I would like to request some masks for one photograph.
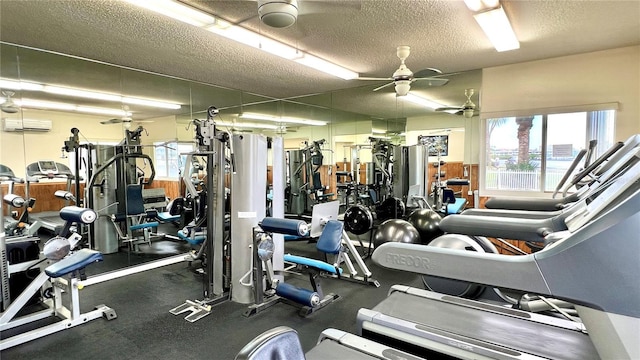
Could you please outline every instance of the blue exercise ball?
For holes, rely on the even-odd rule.
[[[438,213],[429,209],[419,209],[412,212],[406,220],[415,227],[419,234],[422,244],[427,244],[437,237],[445,233],[439,228],[439,224],[442,219]]]
[[[390,242],[411,243],[420,244],[420,235],[413,225],[412,225],[407,221],[400,219],[390,219],[383,222],[377,229],[374,236],[373,241],[374,246],[377,247],[385,243]]]

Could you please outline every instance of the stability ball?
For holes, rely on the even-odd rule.
[[[373,240],[374,247],[377,247],[387,242],[396,242],[420,244],[420,236],[417,230],[407,221],[399,219],[390,219],[385,221],[380,225],[375,233]]]
[[[373,216],[370,210],[366,207],[362,205],[356,205],[351,207],[345,212],[344,217],[344,226],[346,230],[354,234],[359,235],[365,234],[367,232],[373,227]]]
[[[441,216],[433,210],[427,209],[419,209],[412,212],[407,219],[409,223],[415,227],[419,234],[422,244],[428,244],[432,240],[445,233],[438,227],[441,220]]]
[[[405,205],[401,199],[393,197],[389,197],[376,207],[377,219],[383,221],[389,219],[403,218],[405,211]]]

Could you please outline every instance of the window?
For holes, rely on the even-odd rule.
[[[158,142],[154,143],[154,164],[156,172],[156,176],[161,177],[178,178],[184,169],[186,159],[186,155],[179,155],[194,151],[194,144],[173,141],[171,142]]]
[[[594,150],[593,159],[600,155],[613,145],[613,130],[615,110],[601,110],[596,111],[496,118],[486,119],[486,153],[484,171],[484,189],[488,191],[511,191],[550,192],[554,190],[580,150],[587,148],[590,140],[597,140],[597,146]]]

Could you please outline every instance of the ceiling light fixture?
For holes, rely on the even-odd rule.
[[[234,128],[251,128],[268,129],[275,130],[279,128],[280,127],[276,125],[244,122],[234,122],[216,121],[216,125]]]
[[[283,117],[264,114],[256,113],[244,113],[240,115],[240,118],[252,119],[269,121],[283,123],[293,123],[306,125],[319,126],[323,126],[327,125],[327,122],[323,121],[291,117]]]
[[[231,23],[181,3],[171,0],[123,0],[130,3],[162,14],[183,22],[205,29],[213,33],[283,58],[347,80],[359,78],[359,74],[326,60],[299,50],[293,47]]]
[[[439,108],[441,107],[445,107],[445,105],[438,103],[434,101],[417,96],[414,94],[408,94],[403,98],[407,101],[433,109]]]
[[[53,85],[41,84],[32,82],[12,80],[13,79],[0,78],[0,88],[15,90],[20,90],[39,91],[57,95],[69,96],[73,97],[90,99],[145,106],[159,108],[177,110],[181,108],[180,104],[152,99],[132,97],[115,94],[106,93],[90,90],[68,87]]]
[[[500,52],[518,49],[520,46],[519,42],[504,10],[498,0],[465,0],[465,3],[470,10],[474,12],[473,16],[494,46],[497,51]]]
[[[14,100],[18,106],[25,108],[31,108],[49,110],[56,110],[73,111],[93,114],[128,117],[132,115],[131,112],[119,109],[85,106],[66,103],[46,101],[31,99]]]

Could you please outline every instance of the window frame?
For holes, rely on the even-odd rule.
[[[157,141],[153,142],[153,157],[154,165],[156,169],[156,178],[160,179],[169,180],[180,180],[182,172],[184,168],[184,164],[182,164],[182,168],[179,168],[177,176],[170,175],[170,160],[169,151],[172,149],[168,149],[175,147],[175,150],[178,154],[178,162],[182,156],[180,150],[180,145],[188,145],[191,147],[191,151],[194,151],[196,146],[192,141],[182,141],[173,139],[171,140],[161,141]],[[158,170],[159,169],[158,164],[159,162],[157,156],[156,151],[158,147],[164,147],[165,149],[164,169],[166,170],[166,173],[160,174]]]
[[[612,133],[615,134],[617,111],[619,110],[619,103],[610,103],[594,104],[578,106],[562,107],[539,109],[518,110],[482,113],[479,126],[482,139],[480,143],[478,182],[479,191],[484,196],[498,196],[531,197],[550,198],[554,192],[545,190],[544,178],[546,173],[546,154],[548,136],[547,131],[547,123],[549,115],[584,112],[588,113],[596,111],[613,111],[613,126]],[[541,154],[540,170],[541,174],[539,182],[539,190],[511,190],[487,189],[486,183],[487,169],[487,156],[488,146],[486,134],[489,119],[512,117],[525,117],[527,116],[541,116],[543,121],[542,126],[542,140],[541,145],[543,150]],[[611,141],[615,141],[615,135],[614,135]],[[587,131],[590,125],[587,122]],[[588,142],[585,138],[585,147]]]

